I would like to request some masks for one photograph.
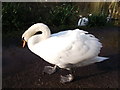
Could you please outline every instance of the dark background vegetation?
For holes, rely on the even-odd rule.
[[[9,38],[9,42],[11,39],[11,43],[14,42],[16,42],[16,44],[21,44],[15,41],[20,41],[22,33],[26,30],[32,25],[36,23],[43,23],[47,24],[50,28],[52,32],[57,32],[64,28],[65,29],[72,28],[70,27],[75,27],[77,22],[78,13],[76,13],[76,9],[77,11],[78,7],[74,6],[73,7],[73,3],[45,3],[37,2],[33,3],[27,2],[11,2],[7,3],[2,3],[2,21],[3,41],[3,45],[8,46],[8,42],[5,41],[8,41],[8,36]]]
[[[18,38],[20,42],[20,40],[22,33],[26,30],[32,25],[36,23],[42,23],[40,22],[47,24],[50,28],[53,34],[54,33],[63,30],[78,28],[86,29],[87,28],[101,26],[105,26],[109,24],[107,23],[106,25],[106,17],[107,17],[109,13],[109,9],[113,12],[111,15],[112,16],[116,18],[116,17],[113,13],[114,13],[113,11],[118,10],[119,3],[115,3],[107,2],[109,3],[98,2],[94,3],[90,2],[85,2],[79,3],[71,2],[73,3],[66,2],[68,3],[62,2],[57,3],[53,2],[46,3],[44,2],[7,2],[3,2],[2,5],[2,23],[3,41],[3,45],[7,45],[9,44],[5,42],[8,38],[9,36],[9,41],[12,39],[11,43],[12,42],[16,42],[16,45],[17,44],[21,44],[15,41],[19,41],[17,40]],[[89,14],[91,13],[94,15],[91,17],[89,17],[89,24],[85,27],[78,27],[77,24],[77,23],[79,19],[79,15],[82,15],[88,17],[88,13]],[[114,23],[115,22],[110,22],[109,25],[113,25]],[[119,25],[118,21],[117,24],[118,25]],[[118,19],[118,16],[117,17]]]
[[[73,23],[77,21],[77,18],[74,17],[78,17],[77,12],[76,14],[76,10],[79,8],[75,6],[74,7],[72,3],[48,3],[50,4],[46,3],[31,3],[27,2],[21,3],[22,2],[18,3],[12,2],[10,3],[3,3],[2,13],[3,15],[3,23],[2,21],[3,26],[3,30],[6,30],[3,32],[8,32],[9,30],[7,30],[9,26],[10,32],[11,31],[14,30],[21,30],[26,29],[33,24],[38,23],[36,22],[41,22],[51,26],[69,25],[69,26],[72,25],[76,25],[76,23]]]

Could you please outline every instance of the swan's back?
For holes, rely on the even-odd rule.
[[[63,66],[69,64],[74,64],[79,63],[85,60],[91,59],[95,57],[100,53],[100,49],[102,46],[100,42],[99,42],[97,38],[96,38],[92,35],[87,32],[82,30],[76,29],[77,30],[72,30],[60,32],[55,34],[52,34],[50,38],[47,39],[40,42],[33,47],[35,48],[31,50],[36,54],[40,56],[45,60],[50,63],[55,64],[61,67],[65,67]]]

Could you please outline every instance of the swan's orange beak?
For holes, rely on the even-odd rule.
[[[23,46],[21,47],[25,47],[26,42],[27,41],[23,40]]]

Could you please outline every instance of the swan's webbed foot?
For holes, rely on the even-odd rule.
[[[43,72],[43,73],[52,74],[55,72],[56,72],[56,70],[57,66],[51,67],[53,66],[45,66]]]
[[[74,78],[72,74],[67,74],[69,75],[63,76],[61,74],[61,78],[60,82],[62,83],[66,83],[71,82]]]

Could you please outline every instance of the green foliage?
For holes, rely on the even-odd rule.
[[[87,14],[89,10],[86,10],[90,8],[83,9],[86,7],[80,7],[86,5],[86,3],[81,3],[77,5],[77,3],[64,3],[66,2],[58,3],[48,3],[34,2],[36,3],[30,2],[3,2],[2,5],[2,37],[4,38],[2,38],[4,42],[1,44],[6,45],[4,44],[8,45],[12,43],[14,43],[20,45],[22,44],[18,43],[21,41],[21,36],[25,30],[31,26],[32,25],[36,23],[42,23],[40,22],[47,24],[50,28],[53,34],[53,32],[55,32],[62,31],[60,30],[74,29],[77,27],[77,23],[79,15],[84,13]],[[102,14],[93,14],[93,16],[89,17],[89,26],[102,26],[106,24],[106,15]],[[90,28],[86,26],[87,27],[79,27],[77,28],[81,28],[85,29]],[[83,12],[84,11],[86,12]]]
[[[5,2],[7,3],[3,3],[2,6],[2,12],[3,18],[2,16],[2,21],[4,32],[8,32],[10,29],[10,31],[15,30],[24,30],[30,26],[31,25],[35,23],[45,21],[44,18],[45,20],[43,13],[42,14],[42,9],[46,7],[42,7],[41,9],[41,3],[37,4],[39,3],[31,3],[25,2],[27,3],[23,2],[25,3],[19,2]]]
[[[19,31],[17,30],[22,30],[24,31],[33,24],[40,22],[44,23],[50,26],[56,26],[54,27],[62,26],[63,28],[63,25],[67,27],[68,25],[68,28],[71,24],[71,26],[76,25],[77,18],[78,16],[78,12],[75,12],[79,10],[78,9],[76,6],[72,5],[72,3],[65,3],[53,4],[51,8],[47,2],[45,6],[45,3],[33,3],[23,2],[25,3],[19,2],[7,2],[2,4],[2,15],[3,15],[2,19],[3,23],[2,21],[3,27],[3,32],[5,32],[5,33],[10,31],[10,32],[15,30]]]
[[[7,28],[12,29],[19,29],[21,26],[22,28],[22,26],[26,20],[25,21],[25,17],[23,20],[24,15],[23,17],[24,13],[25,13],[29,10],[23,8],[25,7],[21,4],[19,3],[3,3],[2,11],[3,19],[2,17],[3,21],[2,24],[3,22],[3,27],[6,31]]]
[[[107,16],[108,15],[102,14],[93,14],[93,15],[88,17],[89,22],[88,25],[88,26],[92,27],[93,26],[105,26],[106,24],[107,18],[106,20]]]
[[[80,13],[81,7],[80,9],[79,5],[76,5],[76,3],[57,3],[51,4],[53,3],[43,3],[37,2],[33,3],[27,2],[3,2],[2,5],[2,16],[3,32],[10,32],[15,30],[18,31],[22,30],[24,31],[33,24],[38,23],[38,22],[41,23],[41,22],[53,27],[62,30],[60,29],[64,29],[75,28],[76,27],[79,15],[79,14],[82,14],[82,12]],[[102,14],[94,14],[90,17],[88,17],[89,19],[89,26],[104,26],[106,23],[106,15]],[[58,31],[53,31],[56,32]]]
[[[51,19],[50,19],[52,24],[56,25],[54,26],[67,25],[75,25],[77,20],[78,14],[78,12],[77,12],[79,8],[75,6],[70,3],[64,3],[58,6],[53,7],[50,11],[50,15]]]

